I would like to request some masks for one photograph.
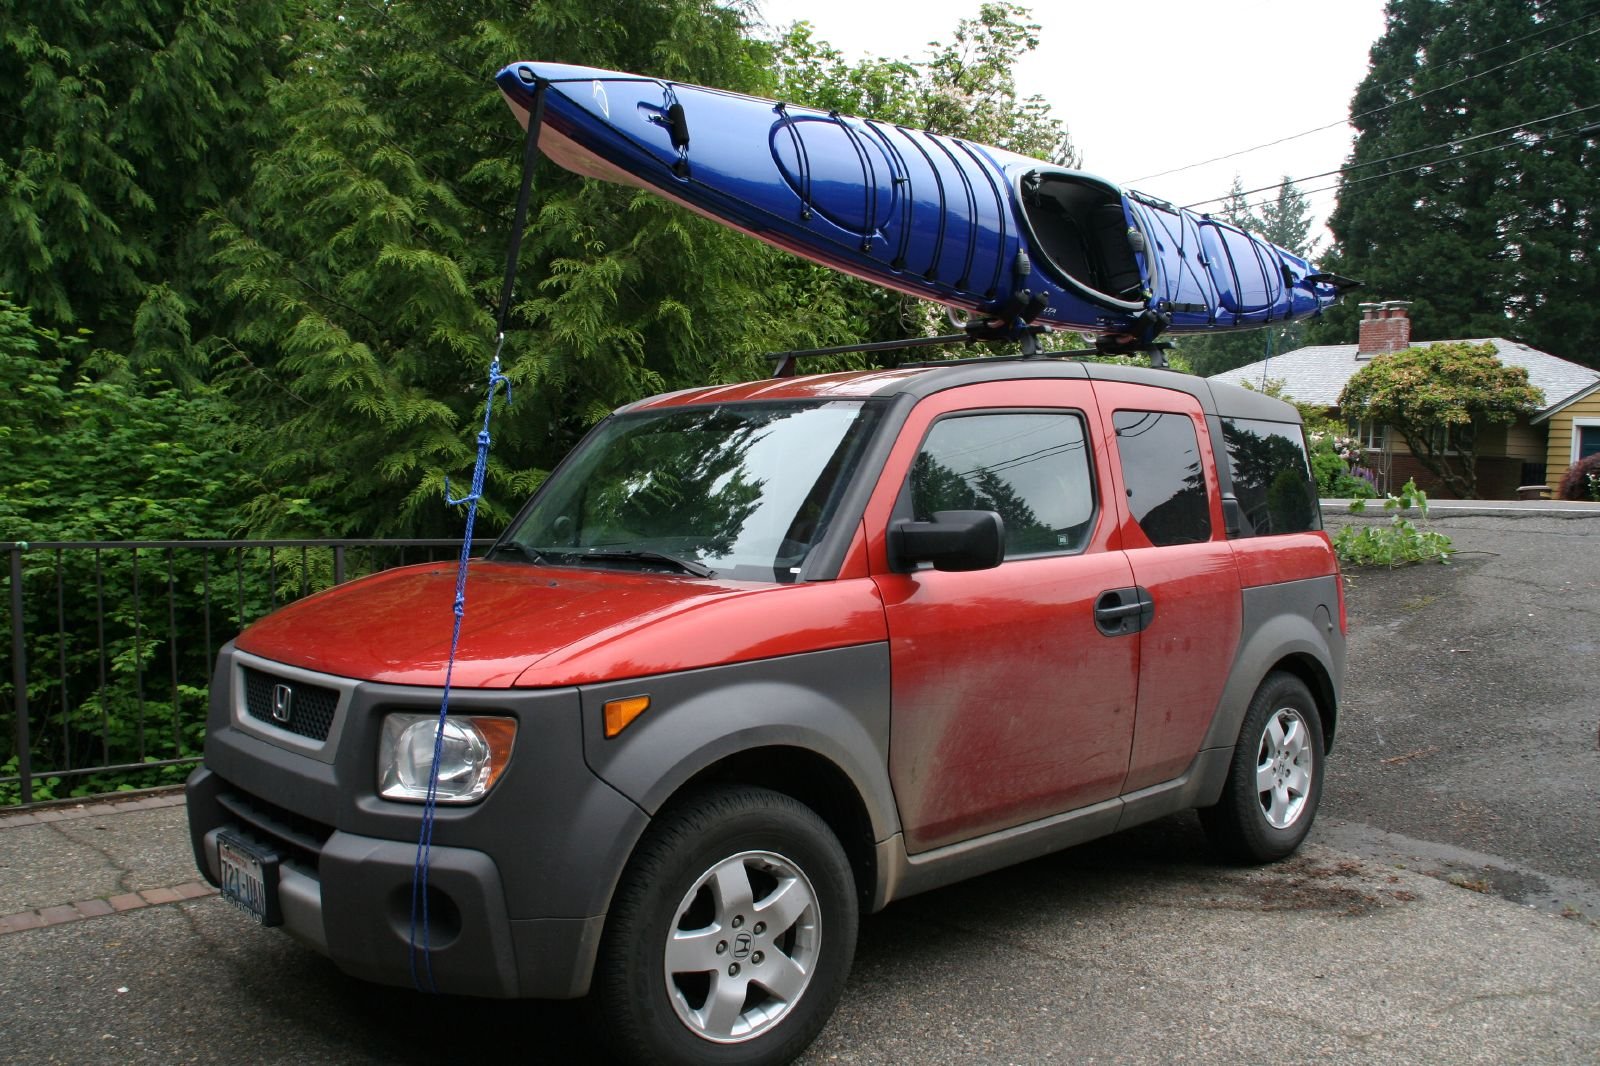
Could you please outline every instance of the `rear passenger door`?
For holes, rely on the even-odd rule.
[[[892,681],[891,777],[909,852],[917,853],[1115,797],[1124,777],[1133,736],[1135,688],[1139,662],[1137,626],[1097,619],[1097,608],[1108,590],[1130,590],[1134,582],[1127,560],[1111,543],[1118,522],[1116,505],[1107,503],[1108,453],[1087,380],[1040,380],[976,384],[927,397],[911,414],[866,514],[873,574],[884,602],[890,637]],[[996,509],[1006,524],[1006,558],[997,568],[973,572],[889,571],[885,535],[893,521],[930,518],[934,511]]]
[[[1199,401],[1185,392],[1103,381],[1095,384],[1108,436],[1116,443],[1112,473],[1121,537],[1136,583],[1154,607],[1151,620],[1141,633],[1137,709],[1128,775],[1121,791],[1130,792],[1176,778],[1192,763],[1218,705],[1238,645],[1241,623],[1240,583],[1232,549],[1226,539],[1211,441]]]

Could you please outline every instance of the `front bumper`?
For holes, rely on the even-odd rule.
[[[412,952],[412,891],[417,845],[334,831],[321,841],[314,866],[283,845],[282,824],[262,804],[250,802],[212,771],[201,768],[190,774],[187,789],[196,860],[207,879],[216,884],[220,875],[216,837],[225,830],[280,856],[278,895],[284,931],[325,955],[350,975],[383,984],[412,986],[423,960]],[[572,998],[586,993],[604,917],[512,919],[499,871],[492,857],[473,849],[435,846],[429,850],[429,969],[440,991],[488,997]]]
[[[186,785],[191,838],[200,871],[215,884],[220,878],[217,836],[225,830],[278,860],[278,900],[285,931],[324,954],[353,976],[385,984],[413,986],[412,889],[423,810],[419,804],[384,801],[375,795],[377,736],[386,713],[438,709],[438,691],[350,681],[283,668],[229,648],[222,652],[215,678],[204,765],[192,773]],[[452,712],[508,714],[519,720],[516,751],[503,777],[482,803],[437,808],[429,857],[429,969],[440,992],[493,997],[572,998],[587,992],[605,914],[621,869],[648,820],[643,810],[593,774],[585,763],[577,691],[453,691]],[[315,683],[339,696],[325,741],[290,735],[245,708],[237,674],[242,669],[269,673],[301,687]]]

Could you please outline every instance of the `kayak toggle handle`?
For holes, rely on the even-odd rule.
[[[688,153],[690,138],[685,110],[670,84],[663,84],[664,94],[664,117],[658,120],[667,130],[672,147],[678,152],[678,158],[672,165],[673,174],[684,181],[689,177],[689,166]]]

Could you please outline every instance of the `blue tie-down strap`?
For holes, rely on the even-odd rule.
[[[501,371],[500,351],[505,339],[501,332],[489,371],[482,427],[477,437],[477,452],[470,493],[457,499],[450,496],[448,475],[445,479],[444,493],[447,504],[453,506],[465,503],[468,507],[464,538],[459,559],[453,609],[454,620],[429,778],[413,874],[411,922],[409,943],[412,980],[419,991],[437,992],[431,966],[428,901],[428,874],[440,761],[454,666],[465,608],[466,583],[478,502],[481,496],[491,441],[490,424],[495,394],[501,385],[505,386],[507,407],[512,402],[511,383]]]

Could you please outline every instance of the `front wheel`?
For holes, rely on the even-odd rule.
[[[858,919],[853,879],[844,851],[821,817],[791,797],[755,787],[706,793],[662,812],[625,870],[606,929],[597,966],[595,1000],[608,1036],[622,1061],[752,1066],[790,1062],[811,1043],[839,1002],[853,955]]]
[[[1316,702],[1303,681],[1289,673],[1272,673],[1262,682],[1248,708],[1219,803],[1198,813],[1213,845],[1235,860],[1257,863],[1282,859],[1296,850],[1309,832],[1320,798],[1324,773],[1323,733]]]

